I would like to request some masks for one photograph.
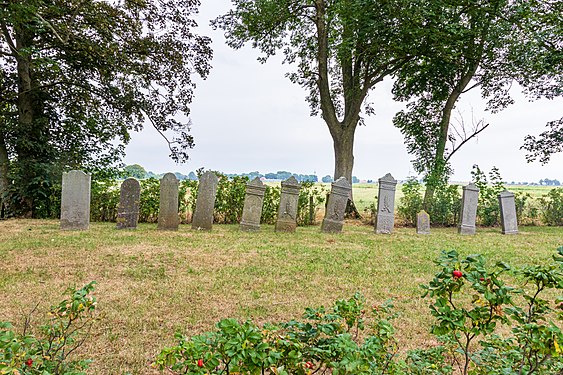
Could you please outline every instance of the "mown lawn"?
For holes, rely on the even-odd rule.
[[[220,318],[233,317],[243,320],[251,318],[259,322],[288,320],[299,317],[306,306],[330,305],[335,299],[351,297],[357,290],[363,293],[371,305],[393,298],[400,317],[395,321],[402,350],[432,344],[432,337],[427,333],[432,320],[428,310],[428,300],[421,299],[419,284],[428,282],[436,269],[432,262],[442,249],[455,249],[463,255],[482,253],[492,262],[500,259],[515,265],[548,261],[557,247],[563,245],[563,228],[545,227],[522,227],[518,236],[503,236],[498,228],[479,230],[477,236],[458,236],[455,228],[437,228],[428,236],[417,236],[411,228],[398,228],[393,235],[375,235],[371,226],[347,223],[342,234],[328,235],[319,232],[319,227],[298,228],[295,234],[275,233],[272,226],[263,226],[261,233],[241,233],[236,225],[216,225],[212,232],[193,231],[186,224],[177,232],[159,232],[153,224],[141,225],[137,231],[116,231],[112,223],[94,223],[87,232],[60,232],[57,221],[11,220],[0,222],[0,319],[22,326],[24,316],[40,301],[39,311],[43,312],[62,299],[62,293],[70,285],[81,285],[92,280],[98,281],[96,293],[101,319],[80,354],[93,359],[90,374],[148,374],[156,372],[148,365],[161,348],[174,342],[173,335],[178,330],[191,335],[210,329]],[[45,321],[45,315],[37,313],[35,323]]]

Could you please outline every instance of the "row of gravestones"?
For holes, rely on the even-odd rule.
[[[90,206],[90,176],[81,171],[72,171],[63,174],[61,205],[61,230],[84,230],[89,228]],[[212,230],[213,214],[217,190],[218,178],[213,172],[206,172],[200,177],[196,205],[191,228],[201,230]],[[326,207],[325,215],[321,228],[322,232],[335,233],[342,231],[346,207],[352,188],[350,183],[342,176],[333,183]],[[173,173],[167,173],[162,178],[160,184],[160,201],[158,219],[158,230],[177,230],[179,225],[178,206],[179,181]],[[297,226],[297,213],[299,194],[301,186],[293,176],[281,183],[281,194],[275,230],[283,232],[294,232]],[[117,222],[117,229],[135,229],[138,221],[140,202],[140,182],[133,178],[127,178],[121,185]],[[379,189],[375,229],[376,233],[391,233],[394,226],[394,214],[395,194],[397,181],[389,173],[379,180]],[[254,178],[247,186],[240,229],[244,231],[259,231],[264,195],[266,187],[259,178]],[[479,190],[473,183],[463,188],[462,208],[459,234],[474,234]],[[501,220],[504,234],[518,234],[514,194],[504,190],[499,196],[501,211]],[[423,211],[418,214],[417,233],[427,235],[430,231],[430,222],[428,214]]]

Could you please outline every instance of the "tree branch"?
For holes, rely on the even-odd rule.
[[[0,22],[0,30],[2,30],[2,34],[3,34],[6,41],[11,50],[12,50],[13,54],[12,56],[14,56],[19,53],[17,48],[16,48],[15,44],[10,35],[10,33],[5,23],[6,22]]]

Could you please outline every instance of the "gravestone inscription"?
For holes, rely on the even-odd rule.
[[[502,234],[518,234],[518,229],[517,216],[515,202],[515,194],[509,191],[505,190],[498,195],[501,216]]]
[[[241,222],[240,223],[240,230],[245,231],[256,231],[260,230],[260,222],[264,197],[266,188],[258,176],[246,185],[246,189],[245,198]]]
[[[352,187],[345,177],[341,177],[336,181],[332,183],[331,193],[330,193],[326,208],[325,215],[321,228],[322,232],[333,233],[337,233],[342,231],[344,220],[345,211]]]
[[[397,182],[389,172],[383,177],[379,179],[379,183],[377,213],[375,224],[375,229],[376,233],[387,234],[391,234],[394,227],[394,211],[395,193]]]
[[[463,187],[463,191],[461,207],[460,219],[460,223],[458,227],[458,233],[461,234],[474,235],[476,231],[476,223],[477,209],[479,194],[480,190],[475,184],[471,183]]]
[[[280,205],[278,211],[278,215],[275,227],[275,232],[295,232],[297,225],[297,214],[299,194],[301,186],[293,175],[281,183],[281,188]]]
[[[120,199],[118,209],[116,228],[119,229],[136,229],[139,217],[140,195],[141,188],[138,180],[134,178],[128,178],[121,184]]]
[[[416,228],[417,234],[430,234],[430,217],[428,213],[426,211],[422,210],[417,215],[417,226]]]
[[[157,229],[162,230],[178,230],[179,224],[178,208],[179,182],[176,176],[172,173],[167,173],[160,179],[160,200]]]

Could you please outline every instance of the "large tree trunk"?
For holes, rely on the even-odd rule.
[[[8,216],[10,211],[8,195],[10,181],[8,177],[9,169],[9,158],[5,141],[4,136],[0,131],[0,218]]]
[[[345,177],[351,184],[352,180],[352,174],[354,163],[354,158],[353,151],[355,127],[343,127],[339,135],[333,137],[333,145],[335,158],[334,177],[334,181],[341,177]]]

